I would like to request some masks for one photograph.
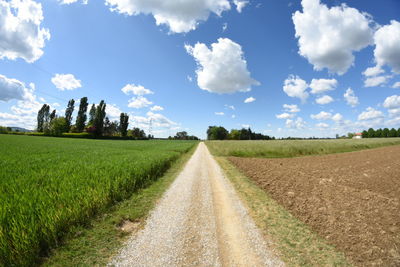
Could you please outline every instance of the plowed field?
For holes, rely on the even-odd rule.
[[[369,266],[373,265],[388,266],[400,266],[400,145],[348,153],[304,157],[272,159],[229,157],[230,161],[234,164],[294,215],[307,224],[322,237],[326,239],[344,253],[355,264],[359,266]]]

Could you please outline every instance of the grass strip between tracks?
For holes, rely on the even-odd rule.
[[[274,200],[263,190],[256,185],[247,177],[243,174],[225,157],[215,157],[228,178],[232,183],[238,194],[244,203],[248,208],[250,214],[266,238],[272,242],[271,246],[282,260],[289,266],[352,266],[345,258],[344,254],[337,251],[323,239],[316,234],[306,225],[293,216],[284,208]]]
[[[109,211],[93,220],[89,226],[85,227],[76,227],[71,233],[60,247],[54,250],[49,258],[44,259],[43,266],[105,266],[114,254],[116,254],[126,240],[133,234],[143,227],[146,218],[163,194],[169,187],[190,158],[198,146],[195,145],[186,153],[173,163],[169,170],[161,177],[146,188],[138,191],[132,197],[113,206]]]

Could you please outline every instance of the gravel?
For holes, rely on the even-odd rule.
[[[109,266],[283,266],[282,262],[271,253],[261,234],[248,214],[246,209],[237,196],[233,188],[214,159],[213,159],[204,143],[200,143],[197,149],[190,160],[160,201],[149,217],[143,230],[132,236],[118,254],[109,264]]]

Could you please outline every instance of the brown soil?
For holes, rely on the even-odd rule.
[[[295,158],[269,159],[229,157],[229,160],[233,163],[295,216],[308,225],[322,237],[326,239],[339,250],[345,253],[348,258],[357,266],[400,266],[400,146],[392,146],[383,148],[347,153]]]

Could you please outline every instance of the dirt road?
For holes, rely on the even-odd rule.
[[[283,266],[282,262],[273,255],[268,248],[266,243],[230,184],[216,162],[210,154],[204,143],[200,143],[197,149],[183,170],[163,197],[148,219],[145,227],[128,241],[126,245],[114,259],[110,262],[110,266]]]

